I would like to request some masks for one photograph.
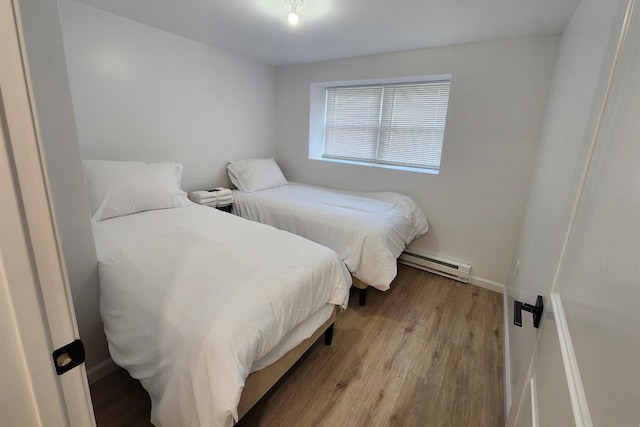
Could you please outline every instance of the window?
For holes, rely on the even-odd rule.
[[[325,94],[326,104],[325,109],[323,158],[427,169],[439,171],[450,87],[450,79],[445,80],[409,83],[373,84],[354,86],[327,87]]]

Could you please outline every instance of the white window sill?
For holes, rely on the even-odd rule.
[[[337,163],[347,164],[361,166],[373,167],[385,169],[389,169],[420,173],[434,175],[438,175],[440,171],[430,169],[420,168],[405,166],[391,165],[375,163],[365,162],[360,162],[349,160],[336,159],[328,158],[316,158],[310,157],[310,160],[316,160]]]

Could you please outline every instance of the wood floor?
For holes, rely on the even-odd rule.
[[[503,357],[502,298],[499,294],[400,265],[398,275],[390,291],[383,293],[369,288],[366,307],[357,306],[358,292],[352,292],[349,309],[338,314],[332,346],[325,346],[321,338],[281,381],[239,422],[238,427],[271,426],[498,426],[503,425]],[[150,402],[145,390],[124,371],[120,370],[97,382],[91,388],[98,427],[149,426]]]

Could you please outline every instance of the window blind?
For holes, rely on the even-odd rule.
[[[386,84],[346,87],[331,87],[326,90],[325,144],[323,157],[423,168],[439,170],[450,88],[450,81]]]

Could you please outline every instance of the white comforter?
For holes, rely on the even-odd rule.
[[[350,275],[337,255],[329,249],[296,236],[207,207],[190,206],[182,208],[151,211],[94,223],[101,287],[101,312],[113,360],[141,382],[152,398],[152,422],[157,426],[230,426],[237,417],[236,409],[245,380],[249,373],[273,362],[307,337],[329,317],[333,305],[347,306]]]
[[[423,212],[410,197],[390,192],[367,193],[345,192],[307,185],[290,183],[283,186],[251,193],[233,190],[234,212],[245,218],[264,223],[292,232],[329,247],[339,254],[353,275],[365,283],[380,290],[387,290],[397,273],[396,260],[409,242],[428,231],[428,224]]]

